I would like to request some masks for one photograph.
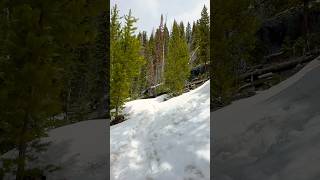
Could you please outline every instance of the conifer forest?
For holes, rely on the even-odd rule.
[[[123,118],[119,117],[119,113],[125,101],[129,98],[133,100],[138,98],[155,97],[161,94],[168,93],[174,95],[179,95],[189,90],[186,84],[196,80],[205,79],[209,79],[210,47],[210,21],[207,7],[203,6],[200,19],[195,22],[189,22],[185,25],[181,22],[174,21],[173,24],[167,24],[162,14],[159,18],[159,25],[149,36],[146,31],[139,31],[134,24],[139,20],[133,16],[131,10],[124,17],[120,17],[117,5],[111,9],[110,30],[110,62],[111,66],[110,83],[111,87],[110,92],[111,101],[110,108],[115,110],[113,112],[114,117]],[[125,21],[121,25],[121,18]],[[171,32],[167,27],[170,26]]]

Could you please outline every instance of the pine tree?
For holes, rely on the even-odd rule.
[[[116,108],[116,116],[118,113],[119,107],[121,104],[123,100],[126,96],[125,92],[121,92],[121,91],[117,89],[111,87],[118,87],[118,85],[121,90],[124,89],[120,86],[128,79],[126,79],[123,68],[122,69],[123,65],[122,59],[123,59],[121,52],[121,42],[120,44],[121,38],[121,33],[122,35],[120,22],[119,11],[116,4],[112,9],[111,13],[110,32],[110,97],[111,97],[110,101],[111,107],[109,108]]]
[[[146,63],[142,65],[139,71],[139,75],[135,78],[134,79],[132,83],[131,97],[134,98],[141,96],[141,94],[147,87],[147,63]],[[137,37],[139,39],[141,47],[140,50],[140,54],[146,61],[147,57],[147,35],[145,31],[144,31],[141,33],[140,31]]]
[[[94,72],[93,79],[94,83],[90,89],[90,94],[95,95],[91,101],[96,102],[96,106],[97,112],[97,118],[109,118],[109,113],[105,113],[109,111],[109,99],[108,95],[109,75],[108,77],[109,71],[109,62],[107,47],[109,49],[108,40],[107,18],[109,15],[107,11],[108,10],[104,10],[98,18],[98,32],[95,44],[95,56],[93,66]]]
[[[310,51],[310,38],[309,36],[310,32],[309,17],[309,6],[310,0],[289,0],[290,7],[291,6],[297,6],[302,5],[303,11],[303,23],[304,45],[304,53],[307,53],[305,52]]]
[[[194,20],[193,24],[191,36],[191,42],[190,46],[191,56],[191,62],[192,66],[195,66],[202,63],[201,62],[198,57],[200,45],[200,41],[199,24],[199,20],[198,20],[195,22]]]
[[[185,28],[183,22],[181,21],[179,26],[180,30],[180,35],[182,38],[186,38],[185,32]]]
[[[117,7],[115,6],[112,11],[111,16],[111,47],[110,51],[111,57],[111,70],[110,79],[111,87],[110,91],[111,101],[111,108],[115,108],[115,116],[118,116],[121,109],[125,101],[129,96],[130,88],[132,85],[133,79],[139,75],[139,71],[144,62],[143,58],[140,54],[140,48],[141,48],[139,40],[134,34],[136,27],[134,27],[134,23],[138,20],[132,16],[131,10],[129,10],[129,14],[124,16],[125,23],[120,32],[119,17]]]
[[[139,86],[138,91],[139,95],[141,95],[139,94],[148,87],[147,82],[147,66],[148,64],[146,63],[147,59],[147,42],[148,44],[147,34],[144,30],[142,33],[141,42],[140,41],[141,47],[141,56],[143,56],[145,60],[145,64],[141,67],[139,79]]]
[[[191,26],[189,22],[188,23],[186,29],[186,38],[188,46],[190,47],[192,36]]]
[[[254,36],[257,29],[258,22],[252,11],[249,10],[250,0],[233,0],[228,3],[222,0],[217,0],[213,8],[214,29],[212,33],[211,40],[212,44],[211,51],[212,58],[211,65],[212,71],[211,95],[213,100],[220,98],[223,103],[228,103],[236,87],[237,71],[236,67],[240,61],[250,59],[250,52],[254,47],[256,37]]]
[[[79,2],[78,4],[70,3],[66,7],[68,11],[73,13],[64,18],[73,22],[78,28],[71,28],[68,30],[71,41],[70,44],[75,44],[70,53],[66,58],[67,60],[62,62],[64,70],[63,75],[63,94],[62,92],[63,109],[65,116],[64,124],[76,122],[90,118],[97,118],[104,111],[101,102],[103,98],[101,87],[106,90],[106,86],[102,85],[103,81],[106,81],[107,77],[104,77],[107,68],[103,59],[106,60],[106,38],[106,26],[106,21],[102,11],[95,13],[93,8],[102,8],[95,3],[101,3],[97,1],[83,2]],[[80,14],[79,15],[78,11],[86,11]],[[95,116],[90,115],[95,111]],[[90,14],[94,13],[97,15],[91,16]],[[104,106],[106,106],[106,101],[104,100]]]
[[[198,33],[198,27],[196,22],[193,22],[191,37],[191,50],[195,50],[199,47],[197,47]]]
[[[32,158],[26,149],[33,148],[38,150],[44,149],[35,143],[27,143],[36,140],[46,135],[47,128],[51,128],[51,117],[61,112],[61,101],[60,97],[63,85],[63,80],[62,76],[64,69],[65,62],[76,56],[73,50],[93,39],[94,35],[90,29],[90,25],[85,21],[101,12],[100,9],[102,2],[96,1],[88,3],[84,1],[75,2],[65,1],[44,0],[26,1],[10,0],[12,1],[3,1],[0,5],[1,12],[5,12],[6,16],[1,16],[0,26],[5,28],[2,30],[4,39],[1,43],[0,62],[0,118],[1,124],[0,131],[4,131],[5,139],[13,145],[18,151],[18,157],[11,162],[18,168],[13,168],[15,172],[17,180],[22,180],[27,172],[25,165]],[[100,7],[96,5],[100,3]],[[77,12],[85,12],[80,14]]]
[[[168,53],[168,49],[170,34],[166,24],[164,26],[164,55],[166,60]]]
[[[166,87],[167,87],[175,94],[180,94],[183,92],[187,78],[189,77],[190,71],[189,65],[188,63],[189,59],[189,55],[188,48],[185,38],[182,38],[181,34],[181,30],[179,26],[176,21],[174,21],[172,31],[169,42],[169,47],[168,56],[166,64],[165,75],[165,81]]]
[[[199,47],[199,49],[197,55],[199,62],[202,63],[206,64],[210,59],[210,55],[209,57],[210,51],[210,36],[209,27],[210,29],[209,22],[209,15],[208,15],[206,6],[204,6],[201,13],[201,17],[199,21],[199,25],[197,33],[198,33],[198,39],[197,43]]]
[[[153,30],[152,32],[149,39],[147,46],[146,58],[147,60],[147,78],[148,86],[150,87],[156,85],[155,82],[155,67],[154,69],[156,56],[155,49],[155,43]],[[150,92],[150,95],[155,95],[155,92]]]
[[[46,29],[46,20],[43,16],[44,9],[32,4],[24,4],[16,2],[12,4],[6,4],[3,8],[7,9],[10,16],[0,23],[7,24],[5,48],[1,55],[1,60],[0,72],[4,75],[0,87],[1,110],[0,108],[1,121],[5,124],[6,138],[11,141],[18,150],[19,154],[16,160],[17,166],[16,179],[22,179],[25,172],[25,165],[27,158],[27,152],[28,142],[45,134],[46,122],[47,118],[58,112],[59,108],[59,88],[57,64],[53,62],[55,46],[49,39],[53,36]],[[42,4],[45,6],[49,4]]]

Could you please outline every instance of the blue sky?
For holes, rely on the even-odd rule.
[[[192,21],[199,19],[201,14],[201,10],[205,4],[208,9],[208,13],[210,12],[209,8],[210,0],[111,0],[111,7],[117,4],[120,11],[121,16],[128,13],[130,8],[134,16],[139,19],[136,25],[139,31],[146,30],[149,36],[152,30],[159,26],[161,13],[165,16],[163,18],[167,17],[167,25],[170,30],[174,19],[179,22],[182,21],[184,22],[185,26],[188,21],[192,24]]]

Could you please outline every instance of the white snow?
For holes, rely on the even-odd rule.
[[[320,64],[319,57],[311,62],[295,75],[268,90],[260,92],[255,96],[245,99],[237,101],[226,107],[218,110],[211,113],[214,131],[214,150],[212,155],[214,159],[215,178],[221,180],[238,180],[239,178],[247,180],[318,180],[320,176],[319,170],[320,158],[319,150],[320,146],[320,84],[319,80],[320,74]]]
[[[165,95],[156,98],[136,100],[126,103],[124,111],[128,116],[128,120],[124,122],[111,127],[110,136],[110,176],[111,180],[140,180],[144,179],[149,180],[167,180],[172,179],[176,180],[193,179],[199,180],[203,179],[210,180],[210,83],[208,80],[205,84],[194,90],[163,102]]]

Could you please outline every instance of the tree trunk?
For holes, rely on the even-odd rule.
[[[27,143],[25,139],[26,131],[27,133],[27,128],[29,121],[29,117],[28,113],[26,113],[26,117],[24,119],[23,127],[22,127],[19,139],[18,150],[19,153],[18,158],[17,171],[16,176],[16,180],[23,180],[25,169],[26,152],[27,148]]]
[[[270,66],[263,69],[254,70],[253,72],[246,73],[239,76],[239,80],[243,80],[248,78],[252,76],[254,77],[271,72],[274,72],[279,71],[293,67],[297,65],[298,64],[310,61],[314,59],[315,57],[315,55],[308,55],[310,56],[305,56],[297,58],[294,60],[286,62],[273,65]]]
[[[304,27],[305,39],[304,37],[305,41],[305,49],[306,49],[304,53],[305,55],[305,53],[310,51],[309,38],[309,29],[308,14],[308,10],[309,0],[303,0],[303,11]]]

